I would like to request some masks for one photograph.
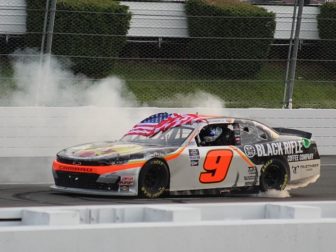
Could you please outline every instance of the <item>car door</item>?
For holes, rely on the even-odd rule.
[[[194,173],[195,189],[227,188],[239,186],[245,186],[248,179],[249,173],[254,166],[254,165],[238,147],[236,146],[240,144],[239,127],[238,123],[232,124],[225,123],[221,124],[214,125],[206,125],[205,127],[213,126],[216,127],[228,128],[233,132],[234,142],[229,141],[229,143],[218,141],[222,144],[215,143],[217,144],[202,144],[202,130],[201,130],[198,142],[198,148],[197,148],[199,155],[198,166],[195,165]],[[255,171],[253,168],[253,174]]]

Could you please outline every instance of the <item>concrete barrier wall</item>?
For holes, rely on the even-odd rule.
[[[336,244],[334,237],[336,230],[335,202],[290,202],[278,203],[250,203],[212,204],[160,205],[101,206],[79,207],[26,208],[0,209],[0,245],[1,251],[14,251],[55,252],[61,251],[65,252],[122,251],[170,252],[175,251],[233,251],[237,252],[256,251],[278,252],[289,251],[301,252],[334,251]],[[17,219],[5,223],[6,218]]]
[[[209,108],[171,108],[167,109],[161,108],[123,108],[89,107],[50,108],[46,107],[0,107],[0,183],[47,183],[52,182],[50,168],[51,162],[58,151],[66,147],[86,142],[118,139],[137,122],[151,114],[166,111],[170,112],[193,113],[197,112],[251,118],[255,119],[275,127],[288,127],[313,132],[313,137],[318,143],[320,154],[325,155],[334,155],[336,151],[336,110],[326,110],[304,109],[293,110],[271,109],[231,109]]]

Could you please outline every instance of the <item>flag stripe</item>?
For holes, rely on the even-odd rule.
[[[135,135],[148,136],[152,136],[156,134],[161,131],[163,132],[171,128],[186,124],[191,124],[195,122],[204,121],[206,117],[202,117],[195,114],[181,114],[175,113],[171,114],[165,113],[159,113],[151,116],[145,119],[139,123],[134,126],[126,135]]]

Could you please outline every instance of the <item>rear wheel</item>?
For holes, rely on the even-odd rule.
[[[148,161],[141,170],[139,177],[139,184],[138,193],[140,197],[151,198],[157,198],[161,196],[168,190],[170,177],[169,170],[167,164],[163,160],[157,159],[153,159]]]
[[[260,183],[260,187],[261,191],[267,191],[272,189],[279,190],[284,190],[287,184],[288,180],[288,171],[286,163],[284,161],[276,159],[272,159],[268,161],[267,161],[263,167],[261,168]]]

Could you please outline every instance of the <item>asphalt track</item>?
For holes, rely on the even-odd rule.
[[[237,202],[248,202],[287,201],[323,201],[336,200],[336,156],[323,156],[321,159],[322,163],[321,172],[321,176],[317,182],[305,188],[289,191],[290,197],[281,197],[281,195],[267,195],[261,194],[245,195],[239,194],[219,196],[183,196],[169,197],[157,199],[138,199],[134,197],[91,196],[57,193],[49,189],[50,184],[42,184],[34,185],[30,184],[10,185],[0,185],[0,207],[19,207],[42,206],[90,205],[142,204],[164,204],[179,203],[183,204],[192,203],[214,203]]]

